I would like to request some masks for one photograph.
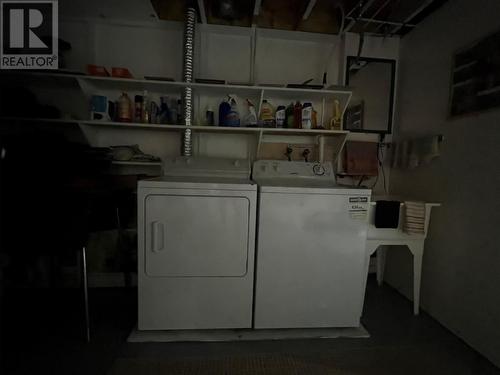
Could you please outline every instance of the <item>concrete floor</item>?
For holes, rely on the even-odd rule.
[[[92,340],[90,344],[84,343],[80,312],[76,296],[77,290],[62,290],[49,294],[42,290],[7,291],[3,300],[0,337],[1,343],[0,374],[106,374],[117,359],[135,359],[143,361],[188,360],[192,361],[269,356],[284,356],[312,362],[331,361],[347,374],[500,374],[498,369],[427,315],[413,317],[411,303],[388,286],[377,287],[375,281],[369,279],[363,323],[373,337],[366,339],[327,339],[222,343],[127,343],[126,338],[135,324],[136,314],[135,291],[122,289],[93,290],[91,294]]]

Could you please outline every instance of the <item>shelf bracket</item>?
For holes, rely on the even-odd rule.
[[[262,144],[263,132],[261,129],[258,133],[257,143],[255,159],[258,160],[260,152],[261,144]]]
[[[352,92],[349,92],[348,97],[345,104],[343,106],[341,117],[341,128],[343,131],[344,127],[344,121],[345,113],[348,107],[352,97]]]
[[[81,90],[86,97],[89,98],[91,97],[93,91],[91,86],[87,80],[83,78],[79,78],[79,77],[76,79]]]
[[[79,122],[78,125],[81,131],[90,146],[97,147],[99,146],[98,137],[99,139],[99,134],[98,129],[96,129],[90,126],[86,125],[82,122]]]
[[[332,162],[333,166],[334,165],[338,162],[340,162],[340,156],[342,152],[344,147],[347,140],[347,134],[344,134],[340,143],[340,144],[337,149],[338,150],[336,156],[335,154],[334,159]],[[340,167],[340,165],[337,166]]]
[[[263,89],[261,90],[260,91],[260,97],[258,109],[257,115],[257,119],[260,119],[261,112],[261,108],[264,97],[264,89]]]

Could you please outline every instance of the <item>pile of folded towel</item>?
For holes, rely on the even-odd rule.
[[[425,202],[408,201],[404,201],[405,209],[405,217],[403,229],[406,233],[411,234],[425,234]]]

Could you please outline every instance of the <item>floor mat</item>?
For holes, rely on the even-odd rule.
[[[212,360],[193,360],[165,361],[129,358],[118,358],[107,375],[216,375],[291,375],[330,375],[349,374],[344,370],[336,369],[334,363],[318,363],[317,361],[285,356],[268,356],[264,357],[238,358],[232,358]]]

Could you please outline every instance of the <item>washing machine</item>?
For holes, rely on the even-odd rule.
[[[257,187],[250,179],[250,163],[244,160],[214,159],[201,159],[180,157],[165,163],[165,176],[153,179],[140,181],[138,185],[138,330],[218,329],[223,328],[250,328],[252,324]]]
[[[259,200],[254,319],[254,328],[359,327],[364,294],[365,246],[367,230],[367,216],[371,190],[341,187],[336,185],[331,163],[314,163],[262,160],[254,163],[253,178],[259,185]]]

